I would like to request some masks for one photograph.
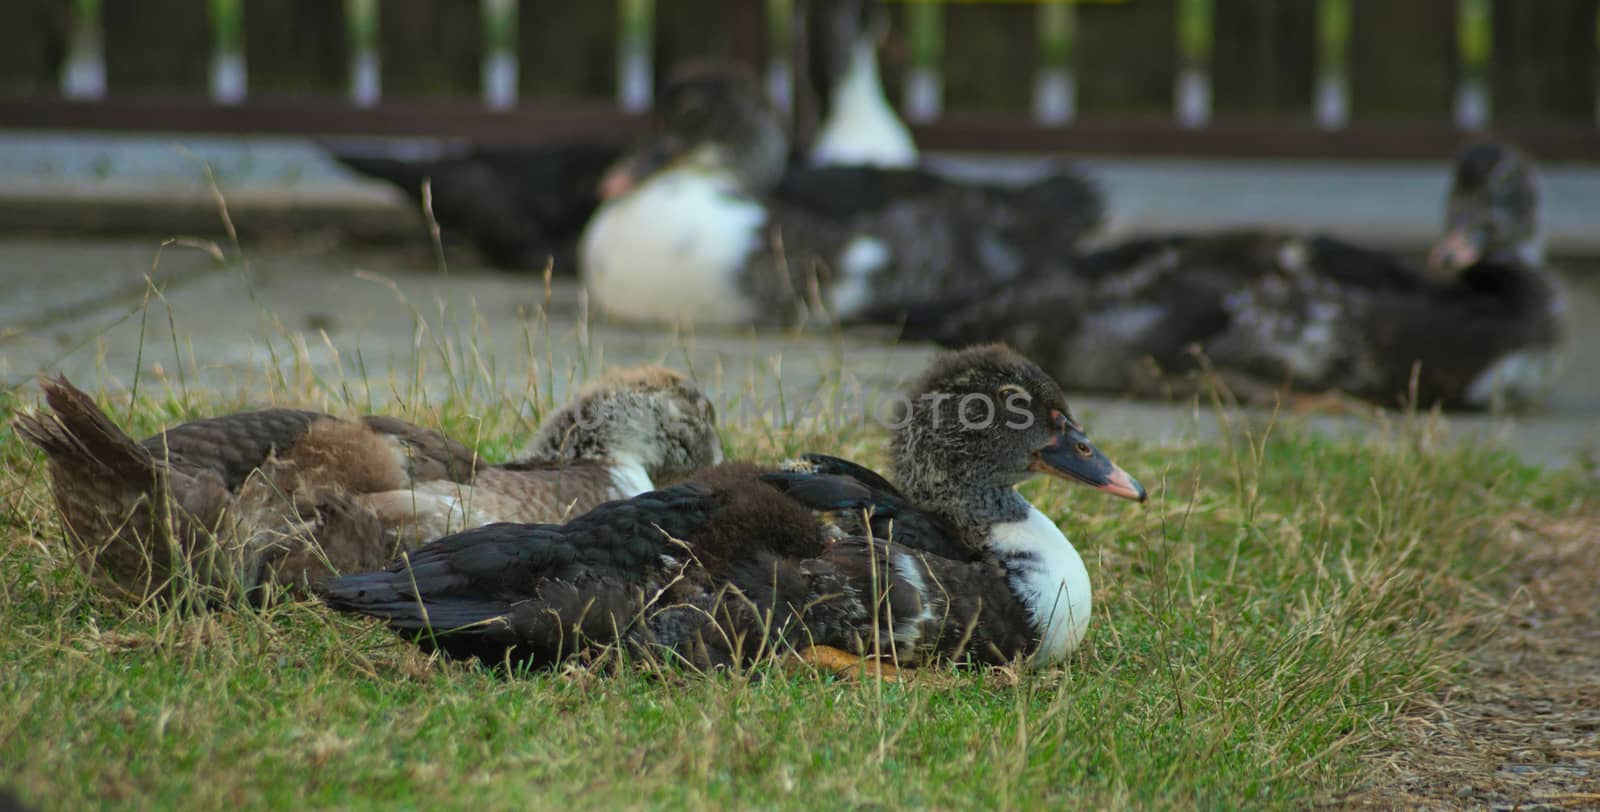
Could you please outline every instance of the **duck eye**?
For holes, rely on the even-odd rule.
[[[1075,444],[1075,451],[1081,456],[1086,458],[1091,456],[1093,454],[1093,450],[1089,444],[1083,441],[1077,441]]]

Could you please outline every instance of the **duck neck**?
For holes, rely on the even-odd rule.
[[[956,488],[958,478],[947,477],[938,483],[928,482],[930,469],[924,468],[902,485],[907,495],[923,506],[940,513],[961,528],[969,543],[1003,566],[1009,589],[1028,610],[1038,643],[1035,657],[1044,662],[1058,660],[1074,650],[1086,633],[1092,610],[1091,581],[1080,555],[1053,520],[1026,500],[1013,485],[979,484]]]
[[[1023,512],[1019,519],[994,524],[989,528],[986,546],[990,553],[1004,568],[1011,591],[1028,610],[1038,642],[1034,657],[1044,663],[1059,660],[1074,650],[1084,637],[1092,614],[1092,590],[1088,572],[1079,554],[1054,521],[1012,490]]]
[[[869,37],[858,37],[852,45],[847,69],[842,77],[828,92],[826,115],[818,130],[817,141],[813,148],[813,160],[826,164],[869,164],[887,166],[907,166],[916,162],[916,150],[910,134],[895,112],[884,93],[873,43]]]
[[[881,80],[873,42],[867,37],[858,37],[851,45],[849,62],[844,76],[830,92],[830,112],[836,115],[849,111],[887,111],[888,103],[883,93]]]
[[[654,489],[655,485],[646,465],[635,457],[625,454],[617,454],[610,459],[606,466],[612,480],[612,484],[620,498],[632,498]]]

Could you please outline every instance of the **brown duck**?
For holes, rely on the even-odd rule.
[[[710,401],[684,376],[655,366],[612,372],[545,421],[527,452],[516,462],[488,465],[464,445],[436,431],[385,415],[348,419],[306,410],[278,408],[192,421],[137,443],[115,425],[90,397],[62,377],[41,382],[49,409],[17,418],[17,431],[47,453],[53,491],[70,542],[99,588],[114,596],[179,598],[178,583],[194,584],[205,602],[240,593],[262,600],[269,586],[306,586],[333,572],[378,568],[398,551],[453,531],[497,521],[561,521],[609,500],[630,497],[722,459]]]

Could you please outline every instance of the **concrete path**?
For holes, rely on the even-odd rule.
[[[933,350],[921,345],[890,345],[873,333],[681,335],[585,323],[582,299],[572,282],[558,281],[548,293],[537,279],[457,267],[447,276],[417,269],[412,259],[392,253],[357,255],[296,242],[292,252],[247,246],[248,268],[221,265],[204,249],[150,239],[57,241],[0,239],[0,381],[27,394],[37,373],[63,371],[82,386],[119,390],[130,386],[136,369],[144,379],[211,389],[261,402],[278,376],[316,375],[332,385],[373,383],[377,409],[419,378],[430,398],[456,390],[517,398],[530,379],[559,400],[594,367],[658,360],[696,372],[728,420],[837,420],[870,419],[890,390],[919,369]],[[1570,372],[1550,412],[1527,418],[1451,418],[1449,437],[1456,442],[1502,442],[1532,461],[1565,465],[1600,453],[1600,366],[1590,353]],[[1219,420],[1212,410],[1078,395],[1074,406],[1098,438],[1179,445],[1217,437]],[[1600,288],[1587,282],[1574,287],[1578,346],[1600,346]],[[1315,417],[1311,424],[1329,432],[1377,435],[1380,425],[1362,417]],[[816,400],[836,390],[844,400]]]
[[[301,232],[337,223],[362,234],[396,236],[419,234],[416,215],[393,188],[354,177],[305,140],[289,138],[0,133],[0,227],[14,232],[35,229],[216,232],[215,203],[208,180],[215,178],[241,227],[256,233]],[[1449,155],[1430,163],[1340,163],[1086,158],[1081,165],[1104,186],[1110,206],[1110,236],[1148,230],[1203,229],[1240,225],[1319,230],[1401,248],[1419,248],[1439,232]],[[1552,253],[1600,256],[1600,166],[1554,165],[1542,167],[1543,217]],[[960,175],[1019,180],[1038,174],[1044,163],[1037,159],[930,155],[930,163]],[[405,142],[425,153],[429,142]]]

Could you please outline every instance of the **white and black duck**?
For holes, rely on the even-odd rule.
[[[978,291],[1071,253],[1080,237],[1099,220],[1100,200],[1091,183],[1065,172],[1022,188],[962,183],[917,170],[837,169],[784,178],[787,138],[778,118],[748,76],[728,65],[682,72],[660,97],[661,130],[618,163],[602,185],[603,203],[586,229],[579,251],[580,273],[594,303],[609,316],[632,321],[712,325],[787,324],[814,317],[848,321],[877,309]],[[853,216],[839,217],[833,211],[846,200],[857,200]]]
[[[1557,279],[1542,263],[1534,175],[1526,159],[1515,148],[1489,143],[1469,145],[1456,159],[1445,230],[1425,268],[1336,238],[1245,231],[1139,239],[1078,258],[1069,273],[1053,273],[974,296],[916,309],[906,315],[905,336],[957,346],[976,341],[1005,340],[1037,360],[1068,388],[1159,395],[1192,392],[1204,360],[1236,394],[1254,400],[1271,398],[1284,387],[1307,394],[1343,393],[1388,406],[1471,408],[1535,403],[1543,397],[1554,375],[1563,338],[1564,296]]]
[[[500,521],[559,521],[611,500],[633,496],[722,460],[713,409],[699,389],[678,373],[655,366],[613,371],[547,418],[522,458],[492,465],[443,433],[385,415],[350,419],[307,410],[280,408],[232,414],[183,423],[138,443],[126,434],[84,393],[62,378],[41,382],[48,408],[16,418],[15,430],[46,453],[52,488],[69,544],[95,583],[110,595],[138,600],[175,594],[185,571],[207,600],[236,589],[258,597],[266,586],[301,587],[337,571],[357,571],[382,566],[401,551],[454,530]]]
[[[325,600],[337,610],[376,617],[423,645],[455,656],[544,667],[610,645],[705,667],[748,662],[768,652],[820,648],[893,658],[903,665],[959,656],[1000,663],[1030,653],[1043,662],[1063,658],[1083,640],[1091,615],[1091,583],[1082,559],[1055,523],[1017,492],[1018,484],[1039,473],[1077,481],[1126,498],[1143,500],[1143,488],[1090,444],[1055,383],[1036,366],[1003,346],[987,346],[941,356],[909,390],[910,413],[894,437],[893,455],[900,486],[843,461],[820,457],[801,470],[772,472],[744,463],[723,464],[681,485],[602,506],[564,525],[492,525],[432,542],[381,572],[344,576],[325,584]],[[874,538],[862,534],[861,511],[873,515]],[[893,525],[892,542],[877,534]]]

